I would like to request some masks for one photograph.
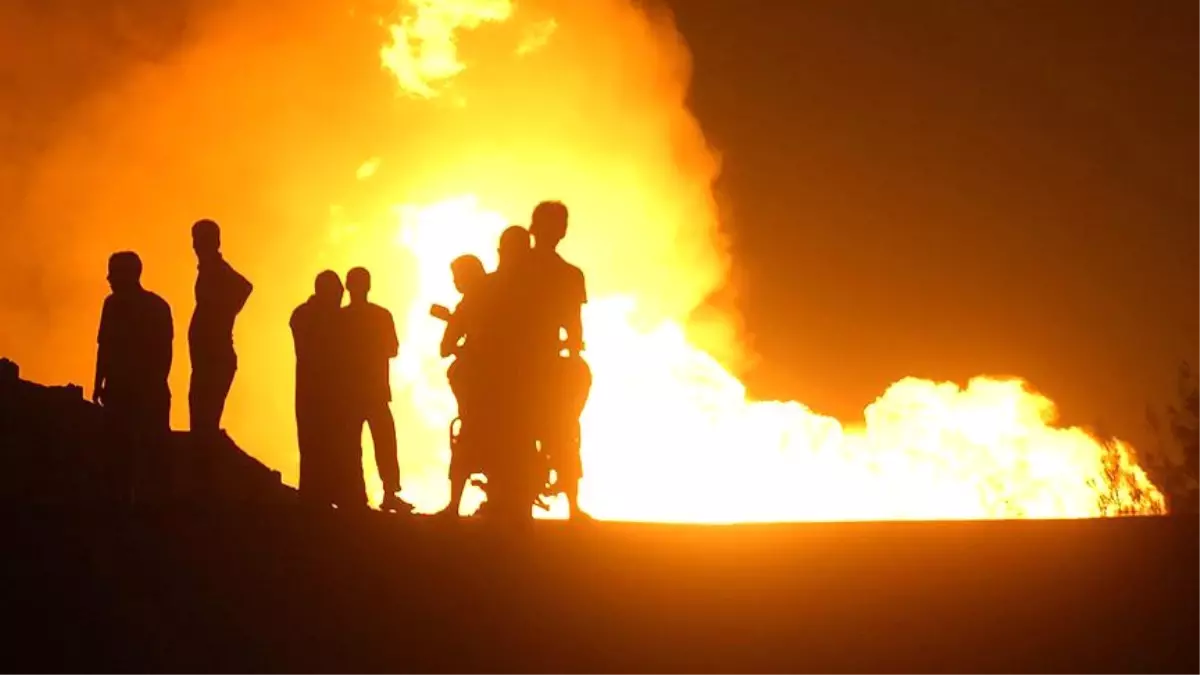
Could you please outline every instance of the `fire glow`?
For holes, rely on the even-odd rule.
[[[873,519],[1032,518],[1088,517],[1162,510],[1162,498],[1121,444],[1103,444],[1080,429],[1055,427],[1054,405],[1019,381],[976,378],[965,387],[910,378],[895,383],[865,411],[866,426],[853,430],[796,402],[752,402],[742,385],[717,359],[691,343],[681,315],[690,308],[662,295],[663,286],[705,288],[712,265],[695,278],[688,267],[668,264],[675,276],[648,276],[642,284],[595,294],[583,317],[595,382],[583,420],[584,481],[580,503],[598,518],[690,522]],[[396,394],[411,401],[422,423],[439,430],[454,416],[454,403],[443,378],[445,365],[436,357],[439,326],[424,319],[429,304],[455,298],[447,263],[458,254],[471,251],[492,266],[498,233],[510,222],[524,222],[525,212],[493,212],[469,195],[451,195],[435,204],[397,206],[398,242],[417,269],[416,286],[398,305],[408,307],[402,357],[394,368]],[[381,59],[405,93],[428,100],[454,90],[453,78],[468,69],[457,57],[457,39],[486,23],[510,20],[515,9],[505,0],[442,2],[413,0],[413,13],[391,28]],[[584,201],[567,199],[576,214],[568,241],[603,237],[603,218],[586,210],[608,186],[597,184]],[[611,277],[640,271],[615,255],[582,260],[593,286],[609,291]],[[646,209],[639,214],[650,228],[663,217]],[[705,242],[703,226],[689,230],[686,224],[675,227]],[[412,490],[413,501],[435,503],[434,495]],[[648,204],[655,200],[649,184],[635,198]],[[628,238],[609,247],[612,252],[639,243]],[[539,45],[552,45],[553,32],[542,29]],[[531,53],[528,42],[513,46],[519,54]],[[677,187],[660,198],[669,201],[681,193]],[[668,93],[661,101],[682,105]]]
[[[187,227],[200,216],[221,222],[225,256],[256,285],[234,333],[240,362],[223,423],[236,441],[294,484],[298,476],[289,313],[310,294],[316,272],[366,266],[375,280],[371,299],[393,311],[402,344],[391,379],[405,497],[424,511],[438,511],[447,501],[448,425],[456,410],[436,348],[442,325],[428,316],[429,304],[456,302],[447,264],[464,252],[494,264],[497,234],[507,224],[525,224],[537,201],[559,198],[572,210],[563,254],[587,273],[586,338],[595,381],[584,419],[582,507],[602,519],[696,522],[876,519],[1055,518],[1162,512],[1163,500],[1124,444],[1102,442],[1081,429],[1056,427],[1053,403],[1020,381],[980,378],[957,384],[903,378],[866,407],[863,426],[851,427],[796,402],[750,401],[737,375],[743,356],[735,317],[697,309],[729,279],[730,263],[712,188],[721,164],[687,105],[692,62],[671,17],[632,0],[398,0],[380,5],[341,0],[232,0],[203,4],[167,56],[120,66],[105,60],[111,45],[75,44],[57,56],[77,71],[88,58],[107,64],[87,95],[44,125],[45,142],[28,151],[2,274],[9,293],[0,306],[0,349],[38,381],[88,381],[94,365],[94,335],[106,287],[102,265],[114,250],[137,250],[145,262],[145,284],[171,302],[176,323],[172,422],[186,429],[188,363],[185,340],[195,274]],[[365,452],[366,476],[374,476],[372,453]]]

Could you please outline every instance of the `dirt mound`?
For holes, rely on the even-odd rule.
[[[105,502],[124,499],[127,489],[120,472],[128,471],[134,460],[130,448],[114,445],[105,437],[103,409],[84,398],[81,386],[47,386],[21,379],[17,365],[5,358],[0,361],[0,502],[40,505]],[[247,503],[287,503],[295,499],[295,491],[283,484],[280,475],[246,453],[225,435],[203,445],[186,432],[173,432],[160,448],[152,448],[139,465],[142,478],[138,498],[144,501],[217,505]]]

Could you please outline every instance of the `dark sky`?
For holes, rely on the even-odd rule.
[[[991,0],[678,0],[675,16],[695,55],[694,110],[725,160],[721,186],[740,279],[739,299],[761,360],[748,379],[756,395],[802,399],[817,409],[851,419],[889,383],[905,375],[963,381],[973,374],[1020,374],[1057,401],[1069,422],[1101,422],[1120,435],[1143,439],[1145,404],[1170,397],[1177,362],[1197,354],[1197,114],[1197,3],[1193,1]]]

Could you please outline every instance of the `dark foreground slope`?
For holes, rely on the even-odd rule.
[[[305,514],[287,507],[228,513],[156,509],[152,512],[10,511],[2,515],[5,639],[0,665],[5,671],[586,672],[1154,672],[1198,672],[1197,521],[1173,519],[1055,522],[836,524],[718,527],[538,523],[527,532],[503,534],[476,522],[451,523],[378,515]]]
[[[0,504],[83,509],[102,503],[127,501],[133,491],[143,503],[168,504],[222,504],[226,507],[294,503],[295,491],[283,484],[279,473],[260,463],[225,436],[201,444],[185,432],[174,433],[136,459],[131,448],[113,444],[106,433],[102,409],[83,397],[83,389],[75,385],[49,386],[20,379],[18,365],[0,357]],[[135,492],[129,468],[138,464]]]
[[[448,522],[372,514],[304,513],[295,506],[295,492],[228,439],[200,444],[187,434],[175,434],[143,460],[136,511],[99,507],[128,499],[129,449],[105,442],[102,413],[76,386],[48,387],[22,380],[14,363],[0,359],[0,613],[0,670],[29,672],[257,672],[972,672],[1198,672],[1198,520],[1163,519],[1057,522],[839,524],[715,527],[537,523],[524,532],[500,532],[481,522]]]

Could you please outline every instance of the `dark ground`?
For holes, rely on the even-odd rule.
[[[0,668],[6,671],[579,672],[1198,672],[1198,521],[1168,518],[1057,522],[799,524],[727,527],[538,523],[528,531],[505,537],[478,522],[447,523],[388,516],[307,515],[284,507],[237,514],[172,510],[137,513],[10,511],[4,515],[3,605],[7,627]]]

